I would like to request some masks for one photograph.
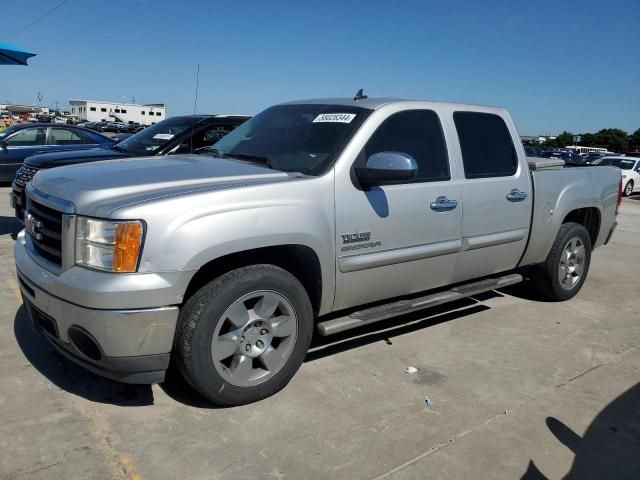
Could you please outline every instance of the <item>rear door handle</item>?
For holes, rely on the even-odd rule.
[[[506,195],[506,199],[512,202],[519,202],[524,200],[528,197],[526,192],[519,191],[518,189],[512,189],[510,193]]]
[[[452,210],[456,208],[458,203],[457,200],[450,200],[445,196],[439,196],[435,202],[430,202],[430,208],[435,211],[440,212],[448,211]]]

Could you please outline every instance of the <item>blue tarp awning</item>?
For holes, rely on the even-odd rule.
[[[36,54],[25,51],[22,49],[9,44],[0,43],[0,65],[27,65],[27,59],[36,55]]]

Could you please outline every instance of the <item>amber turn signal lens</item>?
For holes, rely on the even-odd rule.
[[[138,257],[142,239],[143,230],[141,223],[122,223],[117,225],[114,239],[113,264],[113,271],[120,272],[135,272],[137,267]]]

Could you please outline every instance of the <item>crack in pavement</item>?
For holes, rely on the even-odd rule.
[[[28,470],[23,470],[11,473],[6,476],[2,476],[0,480],[13,480],[17,478],[21,477],[25,475],[30,475],[51,468],[60,464],[60,462],[55,462],[55,463],[47,465],[42,466],[34,469]]]
[[[380,480],[388,477],[427,457],[440,449],[451,445],[458,440],[493,423],[501,418],[511,414],[516,409],[508,408],[503,412],[493,416],[485,420],[479,424],[456,435],[445,441],[434,445],[426,451],[394,468],[374,478],[374,480]],[[640,348],[640,345],[636,345],[612,357],[608,360],[592,367],[577,375],[553,387],[553,389],[561,388],[601,367],[621,358],[625,355]],[[535,398],[531,398],[519,404],[517,408],[520,408],[538,400]]]

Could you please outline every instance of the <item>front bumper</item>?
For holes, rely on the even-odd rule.
[[[100,375],[127,383],[153,383],[163,381],[169,361],[178,315],[178,308],[174,306],[147,308],[108,309],[93,306],[83,306],[52,294],[46,287],[47,282],[56,282],[56,277],[46,273],[28,255],[23,241],[19,237],[15,246],[18,282],[31,321],[61,353],[75,362]],[[145,291],[142,285],[138,295],[144,298],[147,293],[153,299],[157,293]],[[94,295],[97,287],[95,283],[89,287]],[[81,297],[81,291],[75,295]],[[44,276],[46,281],[40,282]]]
[[[10,203],[11,207],[14,209],[15,215],[20,221],[23,221],[25,206],[26,208],[26,196],[24,191],[24,187],[19,185],[14,181],[12,184],[12,189],[9,193]]]
[[[165,376],[170,360],[170,353],[121,357],[112,357],[101,354],[98,359],[91,359],[77,349],[74,344],[65,342],[60,339],[56,322],[34,306],[31,302],[23,296],[25,306],[31,326],[44,335],[59,353],[71,361],[100,376],[125,383],[142,384],[160,383],[165,380]]]

